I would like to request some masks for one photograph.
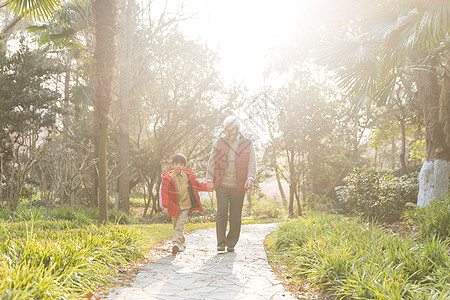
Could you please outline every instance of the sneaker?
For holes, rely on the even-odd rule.
[[[186,248],[187,247],[183,244],[182,243],[179,247],[178,252],[184,252]]]
[[[217,246],[217,251],[225,251],[225,246],[224,245],[221,245]]]
[[[227,252],[234,252],[234,247],[227,247]]]
[[[172,248],[172,254],[178,254],[176,253],[180,251],[180,247],[176,244],[174,244]]]

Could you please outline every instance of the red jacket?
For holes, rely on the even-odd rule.
[[[159,202],[160,206],[168,209],[168,212],[171,217],[178,217],[178,199],[175,184],[171,176],[172,171],[169,171],[162,174],[162,180],[160,188],[159,198]],[[202,182],[198,182],[195,178],[195,174],[191,170],[185,169],[181,171],[188,174],[190,186],[188,187],[191,200],[191,209],[189,210],[189,214],[196,210],[203,211],[203,208],[200,200],[199,191],[207,191],[207,184]]]

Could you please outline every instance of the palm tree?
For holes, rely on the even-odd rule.
[[[106,175],[107,165],[106,163],[108,127],[111,124],[110,109],[112,102],[112,86],[113,72],[115,57],[115,38],[117,31],[117,0],[96,0],[94,4],[96,47],[95,45],[94,63],[95,103],[95,112],[98,129],[98,145],[99,149],[98,168],[98,187],[99,223],[101,224],[106,222],[108,218],[107,205],[107,190]]]
[[[390,104],[395,98],[395,91],[399,88],[398,79],[402,72],[408,71],[413,73],[415,86],[422,109],[426,131],[427,155],[419,176],[420,187],[418,201],[418,205],[425,206],[435,197],[448,192],[448,178],[450,167],[450,122],[448,112],[449,108],[450,70],[450,0],[420,0],[398,1],[369,1],[367,5],[376,10],[375,14],[366,18],[362,26],[362,34],[337,46],[333,61],[337,62],[339,67],[340,82],[350,94],[357,95],[356,109],[374,100],[379,104]],[[386,5],[375,7],[381,3]]]
[[[129,214],[130,206],[129,202],[130,184],[130,145],[129,128],[130,110],[129,108],[131,100],[132,72],[133,44],[135,9],[136,4],[134,0],[121,0],[121,34],[119,62],[120,66],[120,78],[119,82],[120,88],[120,100],[121,112],[119,124],[120,131],[119,152],[119,168],[121,171],[118,182],[119,200],[119,208]]]

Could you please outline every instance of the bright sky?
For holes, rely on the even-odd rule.
[[[263,84],[263,72],[266,60],[271,49],[289,43],[298,27],[297,20],[303,9],[310,0],[220,0],[169,0],[169,11],[175,11],[183,5],[182,11],[187,15],[193,15],[192,19],[183,22],[180,27],[187,37],[204,43],[211,49],[218,52],[221,59],[219,67],[225,82],[230,84],[234,82],[246,82],[251,90],[260,88]]]

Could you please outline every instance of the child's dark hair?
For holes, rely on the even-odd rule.
[[[175,154],[172,158],[172,163],[184,163],[182,164],[186,165],[187,161],[186,157],[182,154],[180,153]]]

